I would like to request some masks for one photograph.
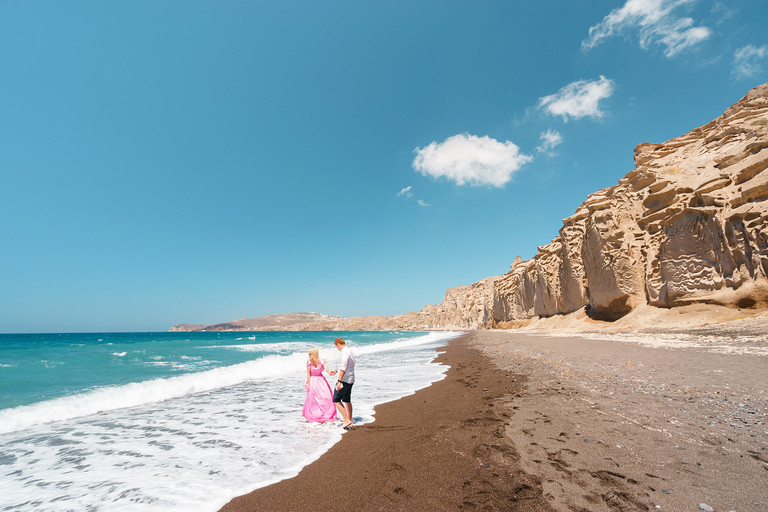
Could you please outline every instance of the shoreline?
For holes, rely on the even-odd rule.
[[[514,451],[505,439],[505,412],[498,406],[500,397],[522,390],[523,378],[495,368],[488,358],[470,346],[474,332],[451,340],[441,351],[436,361],[450,366],[445,378],[409,396],[377,406],[375,422],[355,427],[316,461],[304,467],[296,477],[275,483],[234,499],[222,508],[220,512],[321,510],[335,508],[347,510],[453,510],[490,507],[494,509],[529,511],[552,511],[543,497],[539,482],[518,470]],[[333,487],[334,496],[329,497],[326,490]]]
[[[667,343],[663,346],[574,335],[563,336],[497,331],[473,331],[449,342],[436,361],[450,365],[446,378],[405,398],[377,406],[375,423],[357,426],[330,450],[295,476],[234,499],[220,511],[344,509],[361,510],[569,510],[605,511],[696,510],[705,503],[717,511],[755,511],[768,509],[768,398],[768,356],[739,352],[744,341],[726,336],[715,347],[712,341],[699,345]],[[748,341],[750,347],[768,348],[766,336]],[[640,333],[637,339],[653,338],[654,333]],[[335,490],[332,498],[325,497],[329,485]]]

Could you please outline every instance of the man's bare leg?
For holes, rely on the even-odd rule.
[[[344,404],[344,407],[340,402],[336,402],[335,404],[339,413],[342,417],[344,421],[343,426],[344,428],[352,424],[351,416],[348,414],[345,406],[349,405],[351,411],[351,404]]]

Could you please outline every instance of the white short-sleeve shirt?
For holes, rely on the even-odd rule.
[[[355,375],[354,371],[355,363],[355,357],[350,348],[345,346],[340,352],[340,357],[339,370],[344,370],[344,375],[341,381],[351,384],[355,383]]]

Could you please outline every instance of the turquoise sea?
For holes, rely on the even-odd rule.
[[[222,332],[162,333],[12,334],[0,336],[0,511],[157,511],[162,510],[215,511],[234,496],[294,475],[342,438],[340,424],[308,424],[301,415],[304,396],[306,350],[316,345],[332,369],[339,359],[332,340],[343,336],[357,356],[356,383],[352,393],[356,423],[372,422],[376,405],[400,398],[443,378],[446,367],[433,362],[439,348],[459,332]]]

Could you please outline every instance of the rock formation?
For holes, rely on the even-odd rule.
[[[437,305],[427,305],[418,313],[411,313],[403,316],[413,327],[422,328],[433,328],[472,329],[485,327],[492,321],[493,313],[493,295],[494,285],[498,277],[489,277],[467,286],[456,287],[446,290],[444,301]]]
[[[667,308],[700,302],[743,308],[768,306],[768,109],[768,83],[755,88],[719,118],[685,135],[660,144],[642,143],[635,148],[635,167],[615,185],[591,194],[572,216],[565,219],[557,237],[549,244],[541,247],[532,259],[521,262],[519,256],[505,275],[448,291],[442,304],[411,313],[413,324],[426,327],[501,326],[520,320],[570,313],[585,307],[590,317],[614,321],[641,305]]]

